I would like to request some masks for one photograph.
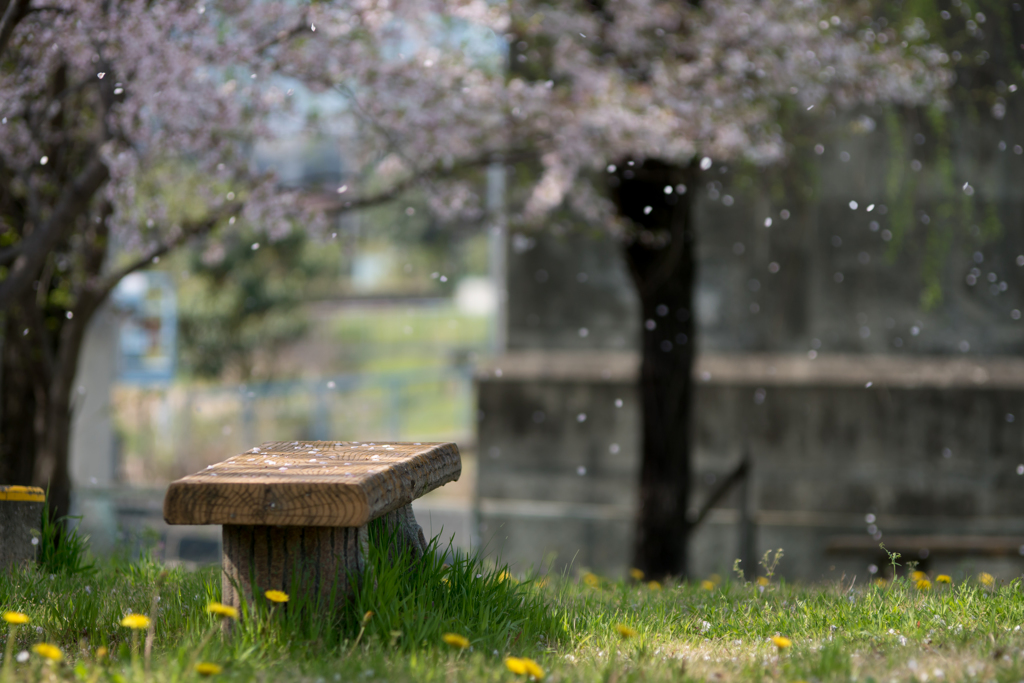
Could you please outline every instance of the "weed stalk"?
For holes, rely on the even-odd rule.
[[[17,625],[12,623],[8,625],[8,634],[5,649],[2,670],[0,670],[0,682],[7,683],[10,681],[11,665],[13,654],[14,644],[16,640]]]

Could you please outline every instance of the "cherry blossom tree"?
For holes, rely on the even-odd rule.
[[[711,164],[733,158],[768,166],[788,152],[777,114],[784,105],[814,111],[870,103],[930,101],[948,83],[944,54],[921,36],[874,15],[871,3],[816,0],[597,0],[561,3],[526,0],[360,0],[342,3],[105,0],[0,0],[0,311],[4,312],[0,478],[50,485],[58,510],[67,510],[69,484],[67,462],[74,379],[86,324],[120,279],[189,240],[215,240],[244,223],[273,241],[297,227],[318,231],[324,211],[350,211],[397,197],[414,188],[427,192],[436,210],[449,218],[478,211],[472,171],[498,158],[536,167],[536,181],[510,209],[514,224],[540,230],[556,211],[605,227],[622,244],[643,308],[643,467],[636,564],[654,574],[684,572],[692,343],[665,353],[662,342],[693,333],[692,309],[694,244],[687,187]],[[251,162],[253,145],[295,127],[308,131],[331,124],[294,104],[299,95],[327,92],[346,102],[340,118],[350,123],[349,152],[373,181],[328,191],[332,199],[311,201],[313,190],[285,191]]]

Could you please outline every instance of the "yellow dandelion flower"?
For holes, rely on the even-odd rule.
[[[238,610],[233,607],[225,605],[219,602],[212,602],[208,604],[207,610],[209,613],[218,615],[225,618],[238,619]]]
[[[932,586],[931,582],[926,578],[924,578],[917,581],[915,585],[918,590],[930,590]]]
[[[936,577],[935,582],[938,583],[951,584],[952,580],[950,576],[945,574],[941,574]]]
[[[718,573],[713,573],[708,577],[711,582],[716,586],[720,585],[722,582],[722,578]]]
[[[52,661],[60,661],[63,657],[62,651],[57,647],[51,644],[45,643],[38,643],[31,648],[37,654]]]
[[[519,581],[507,571],[504,571],[499,575],[498,580],[503,582],[508,581],[518,585]]]
[[[651,590],[661,590],[663,587],[661,583],[653,580],[647,583],[647,587]]]
[[[446,633],[442,635],[442,640],[449,645],[461,649],[467,649],[470,645],[470,641],[463,636],[453,633]]]
[[[513,673],[519,675],[527,675],[539,680],[543,679],[545,675],[544,671],[534,660],[527,658],[509,657],[505,659],[506,668]]]
[[[537,680],[542,680],[545,676],[545,672],[534,660],[527,658],[522,658],[522,661],[526,669],[527,674]]]
[[[884,578],[879,577],[874,580],[875,585],[879,587],[883,587],[887,586],[888,581]]]
[[[100,660],[106,657],[108,653],[108,648],[105,646],[100,646],[95,653],[95,659]]]
[[[277,590],[269,590],[265,592],[265,597],[272,602],[277,603],[285,603],[289,601],[289,595],[283,591]]]
[[[993,586],[995,578],[990,574],[986,572],[981,572],[978,576],[979,581],[986,586]]]
[[[195,669],[197,673],[203,676],[210,676],[220,674],[223,670],[221,666],[215,663],[209,662],[200,662],[195,665]]]
[[[546,587],[549,583],[549,577],[545,576],[535,582],[535,585],[540,588]]]
[[[3,620],[12,625],[20,625],[29,623],[30,620],[28,616],[20,612],[8,611],[9,612],[4,612],[2,616]]]
[[[645,575],[643,571],[639,569],[634,567],[629,570],[629,574],[632,579],[636,581],[639,581],[643,579]]]
[[[364,625],[368,624],[368,623],[372,617],[373,617],[374,613],[373,611],[367,611],[364,615],[362,620],[362,624]]]
[[[700,585],[703,590],[709,591],[713,591],[715,588],[715,584],[709,580],[703,580]]]
[[[758,576],[755,581],[757,585],[765,587],[769,585],[770,581],[766,576]]]
[[[616,625],[616,629],[620,636],[624,639],[629,639],[634,637],[638,635],[638,632],[634,629],[622,623]]]
[[[121,625],[128,628],[141,630],[149,628],[150,621],[149,617],[144,615],[131,613],[125,616],[121,621]]]
[[[914,571],[911,575],[911,579],[915,582],[917,582],[927,578],[927,574],[925,572],[917,570],[919,571]]]
[[[507,668],[511,672],[518,675],[527,675],[527,669],[523,659],[515,657],[509,657],[504,660]]]
[[[584,583],[588,586],[592,588],[596,588],[600,585],[600,580],[598,576],[590,572],[588,572],[583,575],[582,579]]]
[[[792,642],[789,638],[782,636],[773,636],[771,640],[777,648],[781,651],[791,647]]]

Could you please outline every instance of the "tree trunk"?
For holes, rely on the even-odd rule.
[[[72,368],[50,356],[50,340],[42,339],[38,327],[31,324],[29,316],[38,312],[28,309],[34,302],[25,300],[21,305],[10,308],[6,314],[2,391],[3,413],[0,419],[0,483],[39,486],[48,492],[47,502],[52,515],[61,516],[69,513],[71,484],[68,467],[68,457],[72,416],[70,408],[71,383],[54,381],[74,372],[81,342],[63,352],[77,354]]]
[[[692,167],[679,168],[648,160],[641,166],[622,165],[616,195],[620,213],[641,228],[622,247],[641,301],[643,330],[640,387],[643,429],[639,516],[636,530],[635,565],[650,576],[685,575],[687,568],[687,514],[690,477],[691,374],[694,352],[693,298],[695,274],[695,236],[691,226],[690,193],[676,190],[681,183],[692,189],[696,173]]]
[[[73,408],[72,399],[76,374],[88,324],[105,296],[87,289],[79,293],[79,302],[74,306],[73,317],[62,324],[58,335],[52,374],[47,391],[48,398],[43,419],[44,431],[37,435],[37,452],[34,477],[35,485],[43,486],[45,481],[50,487],[49,503],[51,512],[58,516],[67,515],[70,510],[71,481],[69,471],[69,462]],[[102,260],[91,265],[98,269],[102,267]]]
[[[0,484],[30,484],[47,490],[49,511],[55,518],[69,514],[71,490],[69,459],[72,422],[74,382],[87,325],[108,293],[86,285],[79,289],[77,301],[70,311],[48,307],[45,296],[33,291],[8,307],[5,317],[0,388]],[[96,277],[103,269],[103,249],[95,247],[87,250],[83,260],[86,279]],[[88,244],[103,244],[103,240],[93,239]]]
[[[68,466],[72,420],[73,416],[70,407],[70,388],[50,391],[47,403],[37,408],[40,414],[37,424],[41,431],[36,436],[38,446],[34,466],[33,485],[48,489],[47,501],[50,513],[58,518],[70,513],[71,483]]]
[[[0,361],[2,368],[0,376],[0,448],[0,484],[13,485],[32,485],[36,445],[35,417],[36,413],[36,394],[32,376],[33,366],[18,338],[22,333],[24,326],[14,311],[10,311],[5,315],[3,330],[3,345]]]

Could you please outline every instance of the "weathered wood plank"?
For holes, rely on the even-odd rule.
[[[31,563],[35,561],[39,543],[33,543],[32,529],[40,529],[45,495],[42,489],[34,487],[16,486],[0,486],[0,572],[13,566]]]
[[[360,527],[383,514],[407,505],[423,494],[459,477],[461,473],[461,460],[455,443],[411,443],[308,441],[304,442],[270,442],[172,483],[164,500],[164,517],[169,524],[203,524],[326,527]]]

